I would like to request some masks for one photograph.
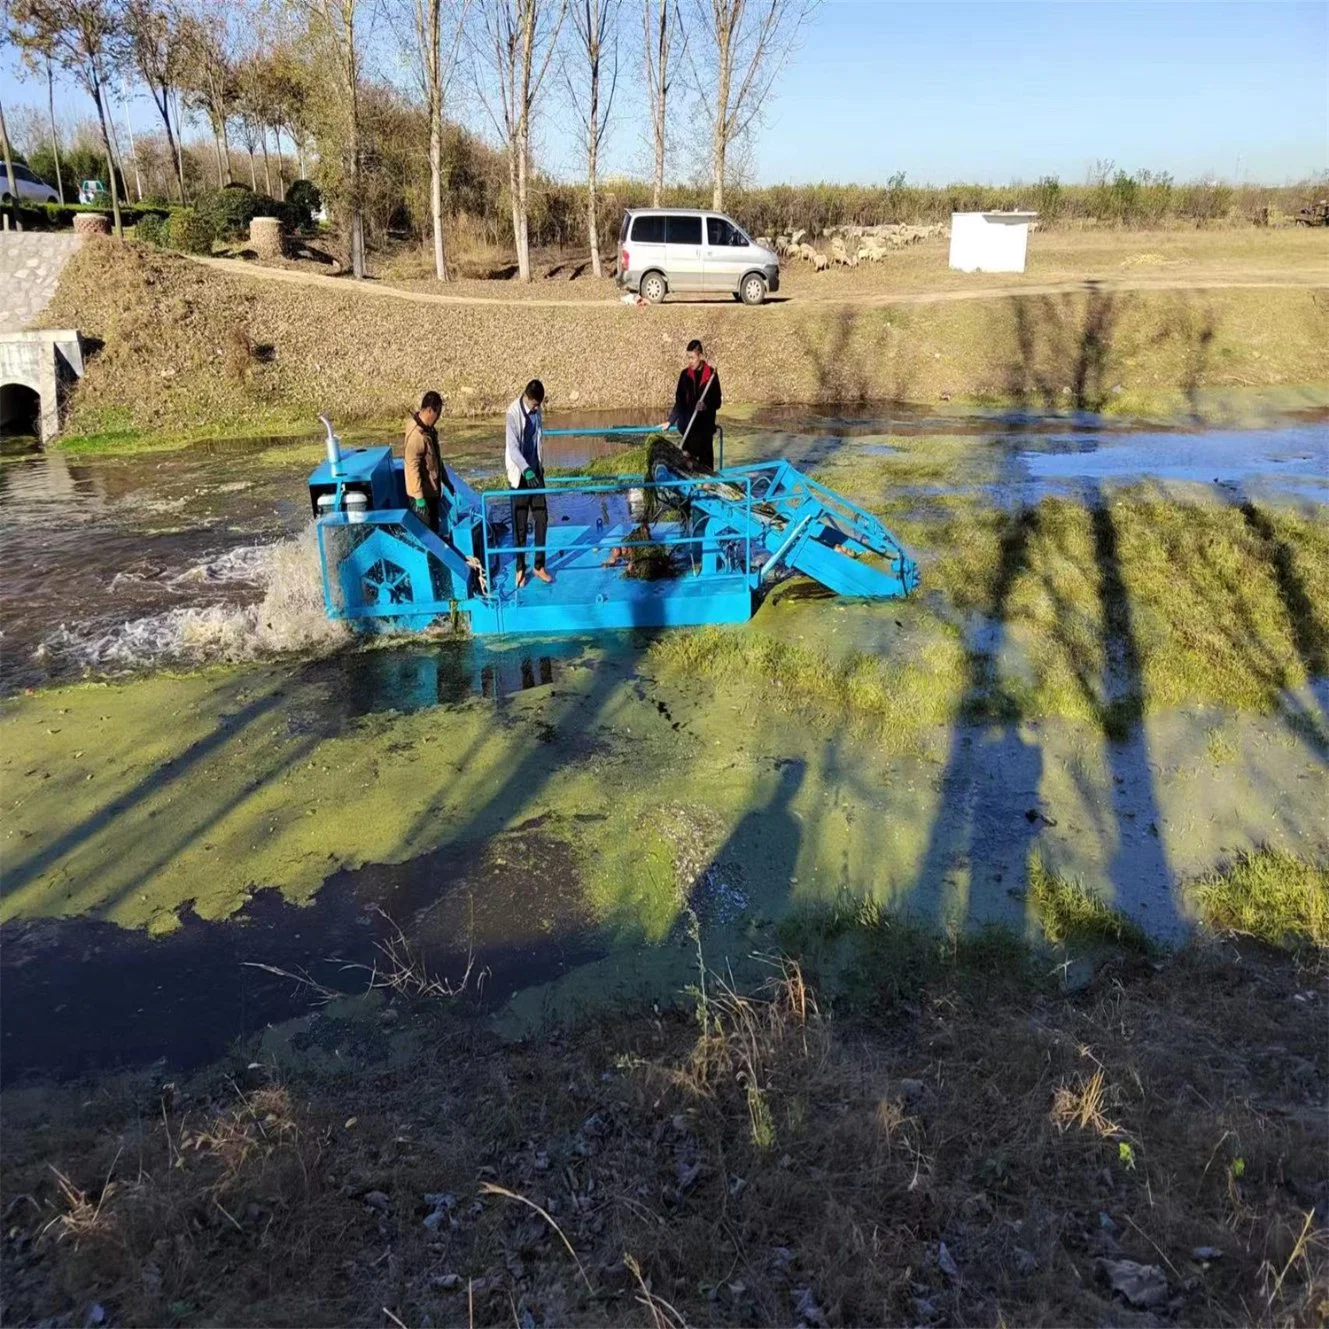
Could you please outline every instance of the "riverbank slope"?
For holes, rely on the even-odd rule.
[[[757,310],[712,301],[639,309],[612,303],[434,302],[397,289],[318,280],[295,282],[254,269],[233,273],[133,244],[88,243],[67,267],[45,323],[79,328],[92,343],[87,376],[73,391],[67,429],[72,434],[254,430],[329,411],[342,420],[396,417],[429,385],[445,391],[453,414],[479,414],[499,408],[528,376],[543,376],[555,410],[665,406],[685,341],[699,335],[723,373],[728,404],[978,401],[1059,410],[1188,412],[1206,389],[1305,385],[1329,381],[1329,292],[1313,284],[1164,287],[1130,278],[993,291],[976,299],[968,289],[883,291],[871,305],[795,298]]]

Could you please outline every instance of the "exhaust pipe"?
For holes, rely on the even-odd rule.
[[[340,441],[335,434],[331,420],[325,415],[321,414],[317,417],[326,429],[326,450],[328,463],[333,478],[339,478],[344,474],[341,455]]]

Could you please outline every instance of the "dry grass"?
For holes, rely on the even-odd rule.
[[[104,342],[74,396],[72,430],[88,432],[114,417],[120,430],[183,431],[269,422],[274,412],[331,411],[341,420],[397,417],[425,383],[438,384],[458,414],[480,414],[503,406],[523,378],[537,372],[550,388],[552,410],[666,405],[683,344],[701,336],[724,375],[727,402],[981,399],[1004,400],[1026,388],[1031,365],[1050,393],[1077,381],[1092,299],[1082,293],[957,301],[901,307],[790,301],[764,310],[747,310],[728,302],[668,305],[648,312],[612,303],[416,304],[345,284],[309,286],[225,274],[176,256],[109,242],[87,245],[69,262],[45,321],[74,326]],[[1329,378],[1329,311],[1314,291],[1268,290],[1142,292],[1117,298],[1097,378],[1113,404],[1139,393],[1221,385],[1298,384]],[[255,349],[255,362],[238,377],[221,372],[237,326]]]
[[[95,1300],[116,1323],[566,1323],[591,1325],[1101,1323],[1130,1317],[1097,1274],[1102,1257],[1158,1266],[1172,1323],[1303,1325],[1318,1319],[1329,1257],[1315,1206],[1323,1205],[1324,975],[1285,958],[1191,951],[1128,978],[1112,971],[1071,1000],[1016,981],[1000,997],[966,979],[964,958],[928,971],[885,1021],[864,1001],[825,1012],[803,967],[779,960],[764,991],[748,995],[707,974],[691,1013],[629,1015],[527,1045],[499,1046],[480,1036],[453,1004],[421,1003],[386,1038],[412,1040],[409,1061],[357,1060],[339,1080],[289,1070],[263,1088],[238,1091],[219,1068],[174,1087],[140,1079],[6,1097],[4,1323],[84,1316]],[[309,1031],[324,1046],[337,1046],[338,1021],[325,1011]]]

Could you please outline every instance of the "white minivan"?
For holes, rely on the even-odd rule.
[[[32,201],[40,203],[55,203],[59,201],[57,191],[37,176],[27,167],[14,162],[12,166],[17,197],[18,201]],[[0,201],[7,205],[14,200],[9,191],[7,174],[4,164],[0,161]]]
[[[722,214],[699,209],[653,208],[626,211],[620,231],[620,248],[617,283],[652,303],[659,303],[667,294],[729,293],[746,304],[758,305],[779,288],[779,258],[772,250],[756,245],[736,223]]]

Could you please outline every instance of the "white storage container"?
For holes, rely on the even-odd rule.
[[[1038,215],[1034,212],[974,212],[976,213],[952,213],[949,264],[952,269],[970,272],[1021,272],[1025,270],[1029,225]]]

